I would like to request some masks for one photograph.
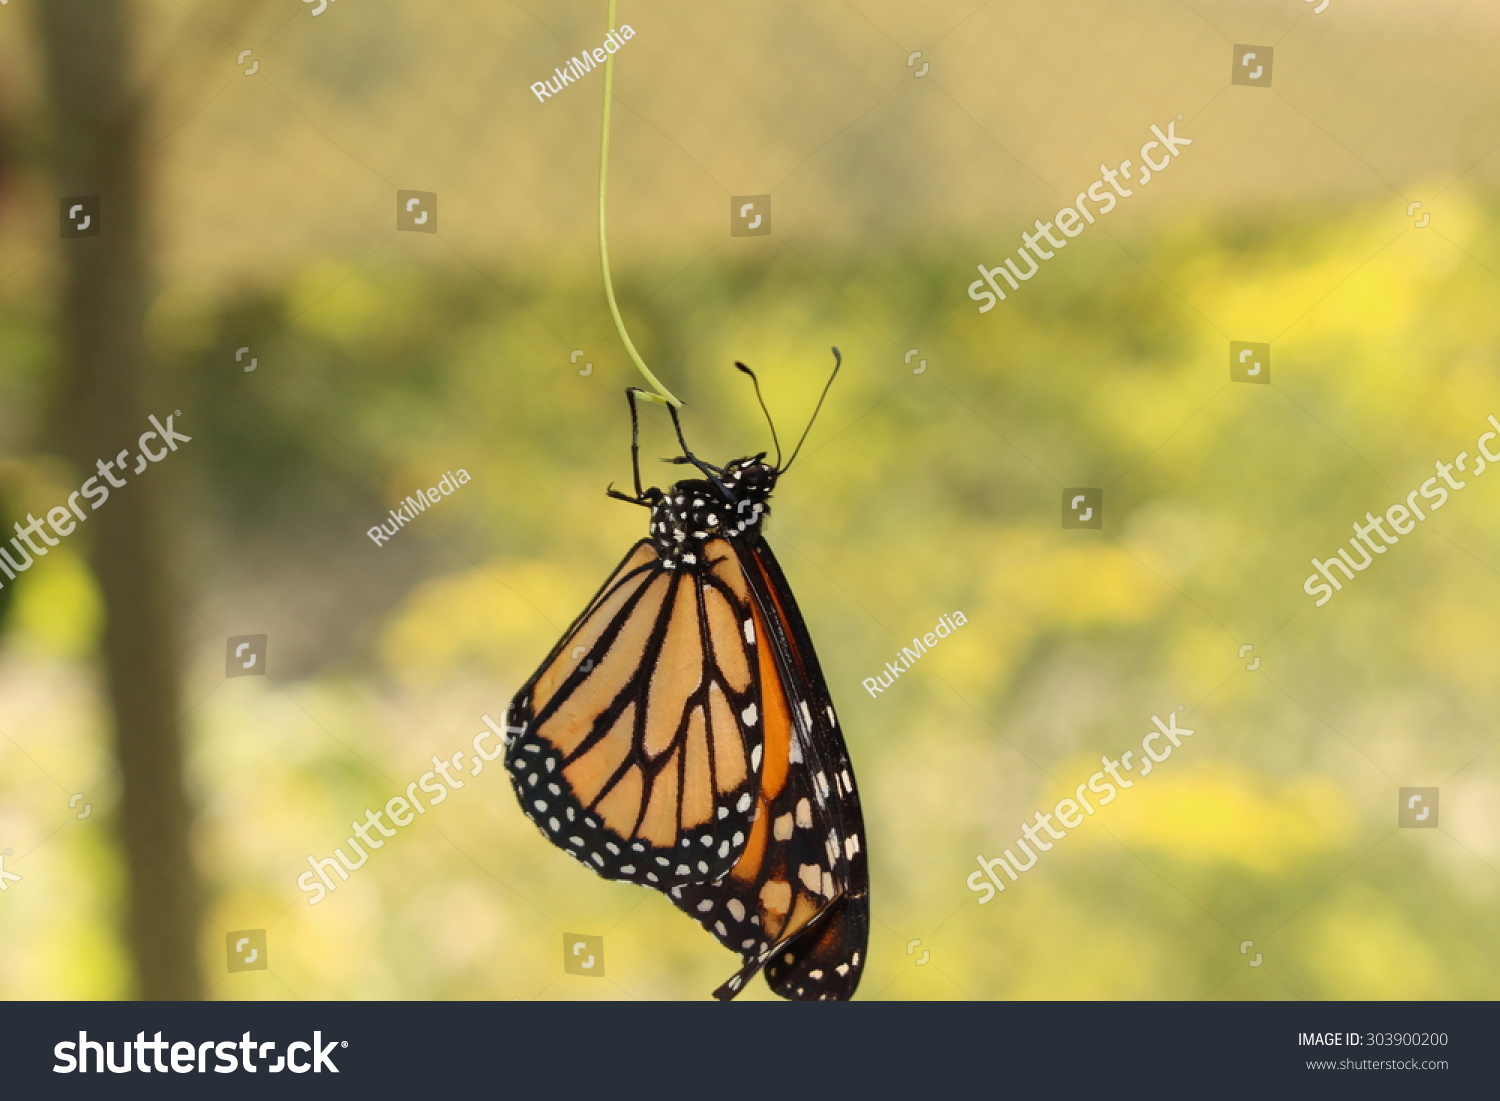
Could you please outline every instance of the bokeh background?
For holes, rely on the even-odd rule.
[[[1500,992],[1500,479],[1477,479],[1322,608],[1301,590],[1310,565],[1472,443],[1500,404],[1500,8],[1485,0],[1132,0],[623,2],[634,37],[617,56],[609,208],[614,277],[633,339],[684,407],[694,449],[718,461],[765,448],[766,428],[733,360],[757,367],[784,437],[804,423],[839,345],[847,362],[803,457],[779,488],[770,536],[799,597],[841,713],[864,799],[875,911],[863,998],[1486,998]],[[294,881],[362,818],[483,729],[643,528],[643,514],[602,494],[629,477],[624,386],[638,382],[609,321],[598,272],[595,214],[602,77],[594,72],[541,104],[528,87],[604,36],[604,0],[335,0],[321,7],[296,0],[15,0],[0,10],[0,507],[7,520],[56,505],[155,412],[194,437],[0,594],[0,848],[14,880],[0,896],[0,997],[703,999],[735,959],[654,893],[597,879],[539,836],[492,767],[405,829],[316,907]],[[1029,230],[1176,118],[1192,147],[983,316],[964,288]],[[1177,706],[1192,738],[985,906],[965,877]],[[364,534],[407,495],[462,467],[473,480],[379,547]],[[875,699],[860,684],[954,610],[969,621]],[[101,194],[101,236],[59,239],[59,197]],[[1230,340],[1271,343],[1271,386],[1229,381]],[[1440,787],[1438,829],[1397,828],[1399,787]],[[604,936],[604,979],[564,974],[564,932]],[[437,234],[396,231],[397,189],[437,193]],[[226,638],[267,634],[266,676],[224,677]],[[771,194],[771,234],[731,237],[729,196]],[[1062,488],[1103,489],[1102,530],[1061,528]],[[1235,44],[1275,47],[1271,87],[1230,84]],[[266,929],[267,969],[228,972],[226,933]],[[646,410],[646,455],[673,454],[664,417]]]

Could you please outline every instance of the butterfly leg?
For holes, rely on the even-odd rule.
[[[733,501],[733,496],[724,484],[720,476],[721,470],[704,462],[692,453],[685,440],[676,408],[669,405],[668,409],[683,455],[665,461],[677,464],[692,464],[729,499]]]
[[[606,491],[609,497],[648,507],[652,506],[652,499],[648,497],[642,486],[639,467],[639,427],[637,405],[637,395],[645,392],[635,387],[627,387],[626,392],[631,417],[632,433],[631,448],[633,479],[636,492],[634,498],[614,489],[612,485]]]
[[[610,496],[643,504],[650,504],[642,487],[639,469],[639,430],[637,404],[637,394],[651,399],[651,395],[636,387],[629,387],[626,391],[631,414],[632,428],[632,467],[637,496],[633,499],[611,490],[607,491]],[[666,405],[684,455],[663,460],[669,463],[693,465],[724,493],[727,498],[732,496],[724,485],[720,476],[721,469],[705,462],[696,457],[687,446],[675,407]]]
[[[631,418],[632,434],[631,445],[632,467],[636,497],[638,501],[644,496],[639,469],[639,426],[637,404],[637,394],[641,392],[638,387],[629,387],[626,391]]]

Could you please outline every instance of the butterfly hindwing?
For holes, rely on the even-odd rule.
[[[506,762],[521,806],[548,838],[604,877],[660,888],[715,879],[733,866],[750,832],[762,753],[758,645],[753,626],[751,593],[742,575],[718,566],[696,571],[667,569],[650,539],[635,546],[510,705]]]
[[[765,758],[750,836],[737,863],[721,881],[673,886],[668,896],[743,959],[742,969],[715,992],[715,997],[733,998],[762,967],[774,992],[791,999],[849,998],[861,975],[868,934],[868,878],[863,845],[863,825],[853,775],[821,671],[785,579],[764,541],[736,554],[754,596],[756,630],[762,644],[759,655]]]
[[[765,965],[765,975],[773,991],[786,998],[850,998],[859,982],[866,956],[869,927],[869,880],[862,810],[850,759],[812,642],[786,580],[769,546],[762,541],[755,552],[756,587],[777,610],[775,651],[787,655],[794,710],[804,721],[808,747],[806,755],[814,793],[814,815],[826,814],[825,854],[832,867],[840,895]]]

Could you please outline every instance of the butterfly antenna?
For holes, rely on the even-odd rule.
[[[776,465],[780,468],[782,451],[774,424],[764,401],[757,377],[751,369],[741,362],[736,361],[735,367],[751,378],[757,399],[769,426],[777,456]]]
[[[806,427],[793,452],[784,467],[778,469],[783,473],[792,465],[801,449],[821,409],[828,392],[842,365],[842,357],[838,348],[833,346],[832,351],[835,357],[835,365],[831,373]]]

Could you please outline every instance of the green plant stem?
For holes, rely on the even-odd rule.
[[[613,290],[607,246],[606,214],[607,177],[612,94],[613,54],[609,54],[604,65],[604,82],[599,181],[598,218],[601,268],[607,301],[618,333],[630,357],[652,389],[643,396],[678,407],[683,404],[656,377],[646,364],[629,337]],[[616,0],[608,0],[608,30],[614,31],[616,15]]]

